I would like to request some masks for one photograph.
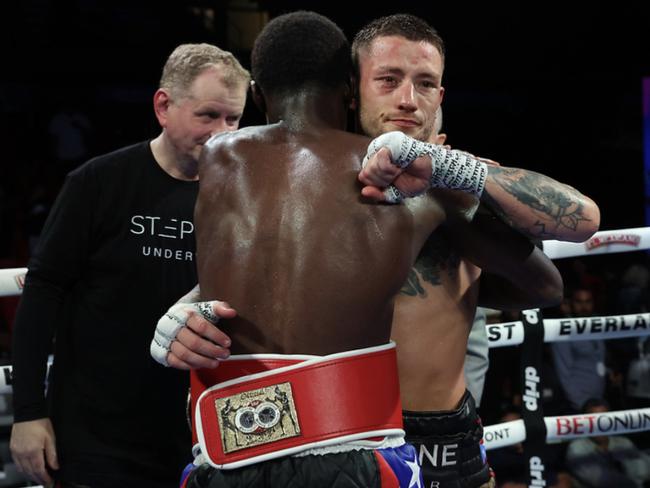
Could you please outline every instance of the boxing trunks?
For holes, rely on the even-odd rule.
[[[193,371],[191,375],[191,403],[195,461],[186,472],[181,486],[195,488],[251,486],[345,486],[408,487],[421,479],[414,448],[404,443],[395,350],[392,344],[324,356],[295,356],[263,354],[232,356],[215,369]]]
[[[406,433],[406,440],[416,448],[423,475],[425,488],[479,488],[490,480],[490,470],[486,460],[485,448],[482,442],[483,432],[482,424],[476,412],[475,402],[467,390],[458,407],[451,411],[425,412],[403,411],[404,426]]]

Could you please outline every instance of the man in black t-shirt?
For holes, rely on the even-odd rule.
[[[158,367],[149,357],[150,325],[179,295],[196,282],[193,212],[198,185],[197,161],[203,145],[215,133],[237,129],[243,112],[250,75],[231,54],[208,44],[185,44],[175,49],[165,64],[159,88],[154,95],[154,109],[162,130],[158,137],[93,159],[70,173],[46,223],[39,246],[31,260],[17,316],[13,346],[15,422],[12,429],[11,450],[18,469],[38,483],[49,484],[55,479],[60,487],[175,487],[190,452],[190,435],[184,420],[184,400],[188,385],[187,374]],[[54,364],[46,399],[44,386],[47,357],[55,336]]]

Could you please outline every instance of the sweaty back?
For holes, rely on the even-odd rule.
[[[238,317],[219,324],[233,339],[232,351],[236,354],[262,352],[292,354],[324,354],[385,343],[389,339],[394,297],[405,279],[421,242],[431,229],[420,229],[407,206],[378,205],[362,200],[357,176],[369,139],[333,129],[290,130],[281,122],[270,126],[249,128],[215,137],[207,146],[200,164],[200,189],[195,215],[199,280],[203,299],[224,299],[238,311]]]

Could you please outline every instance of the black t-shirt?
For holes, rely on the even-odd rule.
[[[178,474],[180,467],[190,456],[190,440],[185,418],[185,405],[188,383],[188,373],[162,367],[150,357],[149,348],[156,322],[166,309],[196,284],[193,210],[199,183],[174,179],[161,169],[154,159],[148,141],[94,159],[70,173],[44,227],[37,251],[32,258],[15,324],[13,352],[15,420],[22,421],[50,416],[54,423],[61,464],[79,464],[79,459],[106,458],[129,459],[137,463]],[[42,397],[46,358],[55,333],[55,360],[49,387],[50,408]]]

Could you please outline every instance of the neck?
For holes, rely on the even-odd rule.
[[[198,180],[198,162],[193,158],[179,154],[168,140],[164,131],[151,142],[151,148],[154,158],[160,167],[167,173],[174,178],[181,180],[188,181]]]
[[[270,124],[282,120],[288,127],[302,130],[308,126],[324,127],[344,130],[346,128],[347,114],[345,102],[340,91],[332,89],[316,88],[307,88],[286,96],[268,97],[267,102],[267,117]]]

